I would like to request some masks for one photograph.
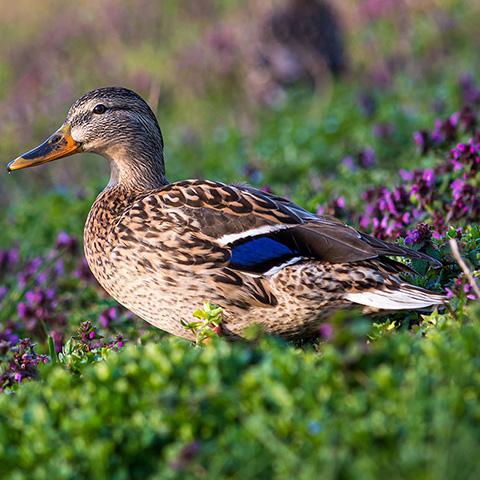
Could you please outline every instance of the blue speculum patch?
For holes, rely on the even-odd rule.
[[[276,265],[278,265],[299,254],[297,250],[293,249],[277,240],[266,236],[249,239],[244,242],[234,246],[232,249],[231,266],[238,268],[259,272],[265,271]]]

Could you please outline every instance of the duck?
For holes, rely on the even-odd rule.
[[[285,198],[246,185],[196,179],[169,182],[166,177],[164,158],[164,142],[157,118],[150,107],[137,93],[123,87],[105,87],[88,92],[72,104],[62,126],[40,145],[7,164],[9,172],[39,165],[82,152],[92,152],[103,156],[110,165],[110,181],[93,203],[84,227],[84,253],[90,269],[101,286],[117,301],[140,318],[173,335],[193,340],[194,334],[184,326],[193,319],[192,312],[208,301],[222,309],[221,334],[231,339],[244,338],[249,325],[256,324],[266,333],[293,340],[318,336],[321,327],[336,311],[360,308],[373,312],[386,312],[432,308],[445,302],[443,295],[413,285],[403,280],[401,274],[410,268],[399,257],[439,262],[425,254],[363,233],[330,216],[317,216]]]

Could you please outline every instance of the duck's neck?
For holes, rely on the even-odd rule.
[[[117,145],[110,148],[104,155],[107,159],[110,165],[111,175],[108,187],[121,186],[129,190],[139,191],[138,192],[160,188],[168,183],[165,174],[162,145],[146,145],[143,139],[139,139],[139,141],[132,146]]]

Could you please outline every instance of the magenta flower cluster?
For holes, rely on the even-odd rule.
[[[55,247],[43,257],[36,257],[23,261],[17,247],[0,251],[0,390],[11,387],[16,383],[37,377],[37,366],[48,361],[49,356],[37,354],[31,339],[37,344],[39,350],[48,353],[47,338],[51,337],[56,356],[60,353],[68,337],[72,335],[69,317],[70,312],[79,310],[78,302],[82,302],[79,291],[86,292],[90,288],[91,294],[103,294],[93,278],[83,257],[79,255],[79,241],[65,232],[60,232],[55,242]],[[115,337],[104,340],[90,322],[83,322],[80,327],[80,334],[76,340],[88,353],[98,348],[119,349],[125,341],[122,337]],[[98,325],[105,331],[111,333],[111,328],[119,318],[119,311],[117,307],[109,307],[98,314]]]
[[[0,370],[0,392],[21,382],[28,379],[35,379],[38,375],[38,365],[49,361],[47,355],[40,355],[35,352],[34,346],[29,338],[13,341],[12,337],[3,341],[4,333],[0,335],[0,358],[6,365],[2,373]],[[10,344],[7,351],[4,342]]]
[[[477,116],[471,105],[444,119],[437,119],[431,131],[424,130],[415,132],[413,138],[419,149],[421,155],[434,155],[440,159],[434,167],[399,171],[401,182],[394,186],[374,186],[363,192],[361,210],[356,212],[349,208],[343,196],[335,198],[325,206],[318,206],[317,215],[331,214],[349,221],[358,223],[361,229],[372,232],[374,236],[392,242],[402,237],[406,245],[416,249],[422,249],[431,254],[435,251],[434,244],[441,250],[436,253],[446,265],[440,277],[437,272],[429,277],[433,288],[446,287],[448,297],[472,300],[475,296],[471,285],[459,270],[458,266],[449,254],[447,238],[456,238],[464,248],[473,263],[478,256],[478,248],[471,241],[469,246],[464,244],[467,226],[477,224],[480,217],[480,131]],[[370,166],[360,161],[364,156],[347,156],[341,163],[351,172]],[[464,83],[464,98],[468,97],[480,105],[480,90],[469,83]]]
[[[78,341],[84,351],[91,352],[95,350],[107,347],[115,349],[122,348],[125,342],[124,337],[119,335],[111,341],[105,341],[103,336],[99,334],[96,326],[91,321],[85,321],[80,324],[80,326],[75,335],[76,340]]]
[[[465,224],[477,221],[480,215],[480,189],[476,179],[480,170],[480,132],[473,128],[478,122],[471,109],[463,109],[460,113],[452,115],[445,120],[437,120],[433,132],[416,132],[413,137],[423,153],[427,152],[431,146],[457,141],[460,135],[470,135],[469,140],[459,143],[450,150],[445,160],[433,169],[420,169],[400,172],[403,181],[401,185],[392,188],[386,187],[378,187],[367,190],[362,197],[365,202],[364,210],[359,219],[359,223],[362,228],[372,230],[375,236],[385,239],[394,239],[406,235],[410,243],[416,234],[409,233],[411,226],[423,222],[428,222],[432,225],[434,237],[440,238],[445,234],[448,225],[453,222]]]

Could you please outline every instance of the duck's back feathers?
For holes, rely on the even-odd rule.
[[[170,184],[160,190],[149,193],[138,200],[120,220],[117,225],[120,232],[136,231],[136,241],[152,246],[158,244],[159,251],[164,249],[165,238],[171,238],[173,253],[186,258],[192,265],[209,264],[213,267],[226,266],[236,270],[260,274],[275,272],[281,266],[291,265],[293,260],[312,259],[330,263],[350,263],[383,257],[400,256],[436,261],[425,254],[396,245],[388,243],[358,232],[335,218],[324,216],[318,217],[286,199],[244,186],[228,186],[218,182],[190,180]]]
[[[263,192],[248,186],[238,186],[243,190],[257,197],[266,197],[285,208],[300,219],[299,226],[294,227],[294,235],[299,244],[303,244],[309,249],[313,257],[333,263],[347,263],[385,256],[390,257],[406,257],[425,260],[437,266],[441,266],[439,261],[423,253],[378,239],[367,234],[361,233],[332,216],[317,216],[303,209],[289,200],[278,196]]]

